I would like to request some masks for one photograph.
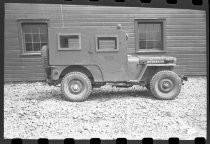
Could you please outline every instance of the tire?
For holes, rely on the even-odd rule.
[[[41,57],[43,66],[45,70],[47,70],[49,62],[48,59],[49,54],[48,49],[48,47],[46,45],[42,47],[41,52]]]
[[[173,99],[178,96],[181,90],[181,87],[182,85],[180,77],[175,73],[171,71],[167,71],[167,70],[165,71],[160,71],[155,74],[152,78],[150,82],[150,89],[153,95],[158,99],[162,99],[169,100]]]
[[[61,85],[61,89],[64,96],[67,100],[75,102],[79,102],[84,101],[88,98],[91,93],[92,89],[92,85],[90,80],[84,73],[80,72],[69,72],[62,80]]]

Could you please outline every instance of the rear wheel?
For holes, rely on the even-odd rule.
[[[91,93],[92,89],[91,81],[90,80],[84,73],[78,72],[70,72],[64,77],[61,83],[61,88],[63,95],[64,93],[65,98],[71,101],[82,101],[86,100]]]
[[[180,77],[175,73],[171,71],[161,71],[157,73],[152,77],[152,78],[150,82],[150,89],[152,93],[156,98],[161,99],[173,99],[177,96],[179,95],[181,89],[181,85],[182,85]]]

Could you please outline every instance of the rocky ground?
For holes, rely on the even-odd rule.
[[[49,86],[44,83],[39,82],[35,83],[19,83],[14,84],[8,83],[4,85],[4,138],[11,138],[34,139],[40,138],[57,139],[55,138],[63,139],[68,137],[88,139],[94,137],[99,137],[102,139],[111,139],[120,137],[124,137],[128,139],[141,139],[145,137],[151,137],[154,139],[167,139],[171,137],[178,137],[181,139],[193,139],[196,137],[206,137],[206,133],[207,123],[206,119],[207,113],[207,83],[205,77],[191,77],[182,88],[180,95],[174,100],[155,100],[148,91],[144,88],[136,86],[131,88],[112,88],[108,85],[94,89],[92,94],[87,101],[78,103],[66,101],[63,98],[59,87]]]

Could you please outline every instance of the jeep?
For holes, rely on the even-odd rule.
[[[138,85],[146,87],[157,99],[173,99],[179,95],[183,81],[183,80],[187,80],[187,77],[179,75],[172,71],[176,65],[176,58],[168,56],[162,56],[146,55],[142,54],[138,55],[137,54],[129,55],[127,52],[127,41],[128,37],[125,31],[123,31],[118,25],[116,29],[84,28],[48,28],[48,34],[49,44],[42,47],[42,58],[44,67],[46,74],[46,80],[49,85],[53,85],[55,86],[61,84],[61,89],[64,96],[67,100],[74,101],[85,101],[91,93],[92,88],[104,86],[108,83],[112,83],[113,86],[120,87],[131,87],[134,85]]]

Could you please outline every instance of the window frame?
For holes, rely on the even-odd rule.
[[[48,37],[48,35],[49,19],[17,19],[18,29],[19,47],[20,45],[21,51],[20,56],[28,56],[33,55],[31,56],[36,55],[34,56],[39,55],[37,56],[41,55],[41,49],[40,51],[32,52],[34,51],[30,52],[27,52],[26,49],[24,42],[23,29],[22,24],[32,23],[37,24],[37,23],[40,24],[42,23],[47,25],[47,35]],[[48,42],[49,44],[49,39],[47,38],[48,40],[47,44]]]
[[[165,33],[166,33],[165,31],[166,19],[135,19],[134,22],[135,20],[134,24],[135,32],[135,49],[136,53],[150,53],[154,52],[155,53],[159,53],[159,52],[161,53],[166,52],[166,37]],[[162,30],[161,28],[162,36],[162,50],[148,49],[140,49],[139,46],[139,40],[138,25],[140,23],[162,23]]]
[[[60,51],[75,51],[83,49],[81,47],[81,33],[58,33],[57,35],[58,49]],[[74,49],[67,47],[69,48],[61,48],[60,45],[60,36],[74,36],[77,35],[79,36],[79,48],[74,48]]]
[[[118,35],[96,35],[95,39],[96,47],[96,52],[118,52],[119,50],[119,39]],[[112,50],[102,49],[103,50],[99,49],[98,40],[98,38],[107,38],[108,37],[112,37],[116,38],[116,40],[117,48]]]

